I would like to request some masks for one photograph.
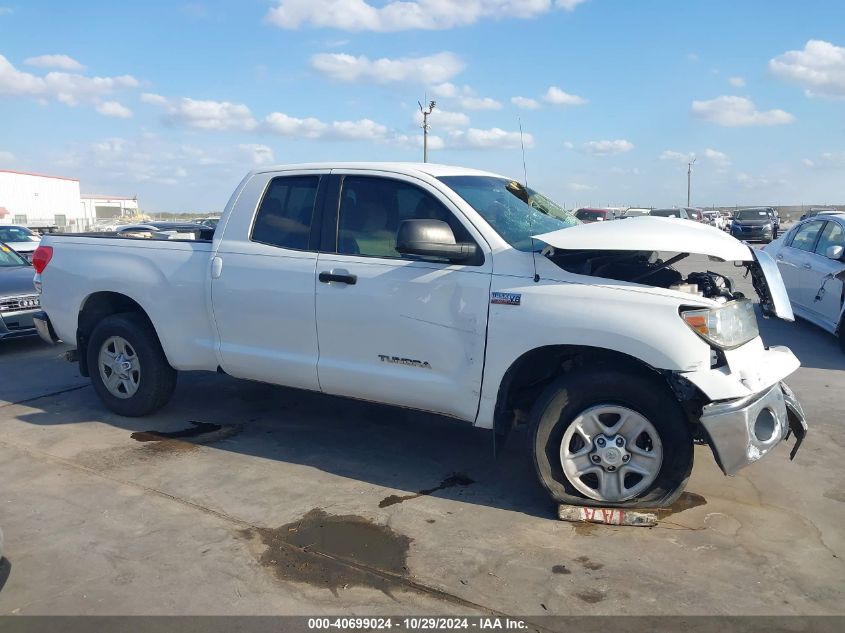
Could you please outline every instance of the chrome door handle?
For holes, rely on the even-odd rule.
[[[803,268],[810,270],[812,270],[812,268],[811,264],[805,263],[804,265],[803,263]]]
[[[778,254],[776,257],[781,260],[783,259],[783,255],[782,254]]]

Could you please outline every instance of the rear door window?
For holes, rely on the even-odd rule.
[[[286,176],[274,178],[269,184],[256,216],[250,237],[252,241],[282,248],[301,250],[308,250],[309,240],[319,179],[315,174],[301,176]]]
[[[825,222],[815,221],[799,227],[794,236],[790,245],[793,248],[804,251],[813,252],[817,238]]]

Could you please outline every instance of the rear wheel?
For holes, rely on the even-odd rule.
[[[106,317],[94,328],[89,341],[87,352],[92,384],[103,403],[114,412],[129,417],[135,417],[147,415],[159,409],[169,401],[176,384],[176,372],[168,363],[154,329],[142,315],[134,313],[123,313]]]
[[[549,385],[532,410],[534,464],[541,482],[556,502],[579,505],[633,507],[661,507],[669,505],[680,495],[691,471],[693,456],[693,443],[686,417],[673,395],[659,379],[631,370],[593,368],[566,375]]]

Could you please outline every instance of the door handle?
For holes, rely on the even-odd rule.
[[[812,268],[811,264],[807,263],[803,264],[803,266],[804,269],[812,270]]]
[[[776,257],[781,260],[783,259],[783,255],[782,254],[778,254]]]
[[[337,282],[351,285],[355,285],[357,281],[357,276],[349,273],[335,273],[331,271],[324,271],[319,273],[318,280],[323,283]]]
[[[222,275],[223,260],[218,256],[214,256],[211,261],[211,273],[212,279],[217,279]]]

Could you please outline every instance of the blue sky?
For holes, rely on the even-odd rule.
[[[153,0],[137,3],[0,0],[0,167],[79,177],[83,192],[138,196],[144,210],[220,210],[243,173],[257,166],[317,160],[420,160],[422,153],[416,103],[427,95],[438,102],[432,120],[430,160],[493,170],[522,178],[518,119],[525,132],[529,184],[566,205],[666,205],[686,203],[686,158],[694,153],[693,200],[694,205],[843,203],[845,194],[845,2],[777,0],[688,1],[640,0],[215,0],[188,2]]]

